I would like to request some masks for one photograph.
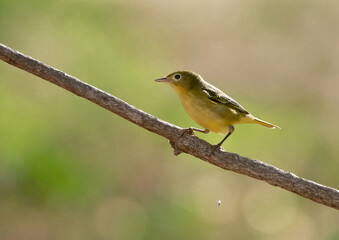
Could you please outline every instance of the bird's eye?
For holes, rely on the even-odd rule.
[[[179,74],[177,74],[173,77],[178,80],[181,78],[181,75]]]

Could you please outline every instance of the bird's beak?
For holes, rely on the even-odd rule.
[[[168,82],[167,78],[165,77],[157,79],[154,81],[159,82]]]

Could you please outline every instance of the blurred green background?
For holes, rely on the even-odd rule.
[[[176,70],[190,69],[199,73],[208,81],[226,92],[256,116],[280,126],[282,131],[251,125],[236,126],[236,131],[224,145],[226,150],[261,160],[285,170],[329,186],[339,188],[338,104],[339,100],[339,1],[301,0],[186,1],[78,0],[0,0],[0,42],[102,89],[155,116],[182,127],[197,126],[184,111],[175,92],[164,84],[152,81]],[[242,175],[220,169],[188,155],[173,156],[171,147],[165,139],[142,129],[103,109],[60,88],[0,61],[0,240],[87,239],[268,239],[332,240],[339,239],[339,211],[318,204],[281,189]],[[211,143],[218,143],[223,136],[197,134]]]

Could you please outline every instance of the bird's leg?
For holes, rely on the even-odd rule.
[[[227,128],[229,128],[229,132],[228,133],[222,141],[215,146],[218,148],[220,148],[223,143],[234,131],[234,127],[235,126],[231,125]]]
[[[204,130],[192,127],[190,127],[188,128],[180,130],[184,133],[183,134],[187,133],[191,135],[195,135],[194,131],[200,132],[202,133],[209,134],[211,131],[207,129]]]
[[[181,136],[179,138],[183,137],[186,134],[195,135],[194,131],[197,131],[202,133],[209,134],[210,132],[211,131],[207,129],[203,130],[196,128],[190,127],[188,128],[179,130],[181,131]],[[182,151],[177,148],[177,140],[173,141],[171,139],[170,143],[174,150],[174,155],[179,155]]]
[[[191,130],[189,131],[195,131],[207,134],[209,134],[211,131],[207,129],[204,130],[192,127],[188,128]]]

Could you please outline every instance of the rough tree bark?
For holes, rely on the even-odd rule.
[[[339,209],[339,190],[322,185],[312,181],[299,177],[292,173],[281,170],[275,167],[263,162],[220,150],[215,150],[214,146],[199,138],[189,134],[181,128],[164,121],[144,112],[109,94],[61,71],[22,54],[4,45],[0,44],[0,59],[14,66],[22,69],[44,79],[94,103],[152,132],[162,136],[168,139],[174,149],[174,154],[185,152],[221,168],[243,174],[256,179],[265,181],[273,186],[277,186],[324,205]]]

